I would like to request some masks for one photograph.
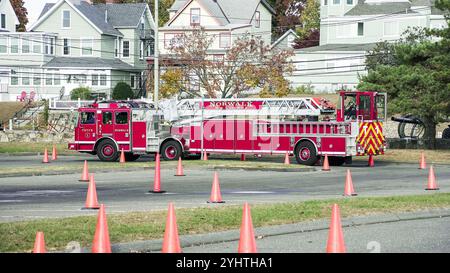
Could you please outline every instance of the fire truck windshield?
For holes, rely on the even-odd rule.
[[[356,96],[354,95],[345,95],[344,100],[344,105],[345,109],[344,111],[345,119],[348,120],[355,120],[356,118],[357,111],[356,106]]]
[[[95,112],[82,112],[81,115],[81,119],[80,123],[83,124],[95,124]]]

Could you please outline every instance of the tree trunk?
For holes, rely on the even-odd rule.
[[[425,128],[425,130],[423,138],[424,142],[424,146],[428,149],[435,149],[436,145],[436,127],[437,125],[432,117],[425,117],[421,120],[423,120]]]

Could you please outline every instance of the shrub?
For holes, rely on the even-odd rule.
[[[131,88],[127,83],[123,82],[120,82],[114,87],[112,95],[112,99],[117,100],[125,100],[129,98],[131,99],[134,98],[134,94]]]
[[[84,100],[88,100],[92,99],[92,96],[91,91],[89,88],[85,87],[80,87],[72,90],[70,94],[72,100],[76,100],[79,99]]]
[[[314,94],[314,87],[309,84],[307,85],[302,85],[295,88],[294,93],[298,95],[305,94]]]

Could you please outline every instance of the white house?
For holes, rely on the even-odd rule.
[[[441,28],[447,26],[442,12],[434,7],[434,0],[321,0],[320,46],[295,50],[295,55],[292,59],[296,68],[294,74],[289,78],[293,87],[311,84],[317,92],[332,92],[342,88],[354,88],[359,82],[358,75],[366,73],[364,64],[366,55],[379,41],[397,41],[408,27],[420,27]]]
[[[9,0],[0,0],[0,32],[15,32],[16,30],[17,25],[19,25],[19,21],[11,4]]]

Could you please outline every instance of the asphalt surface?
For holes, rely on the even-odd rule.
[[[346,227],[343,227],[344,239],[347,252],[354,253],[450,253],[450,217],[400,221],[396,222],[380,223]],[[307,232],[300,232],[264,237],[256,241],[258,252],[265,253],[324,253],[326,249],[326,244],[328,237],[328,229],[324,229]],[[183,248],[183,253],[237,253],[238,241],[231,241],[222,243],[208,244]]]
[[[99,173],[95,174],[99,202],[106,205],[108,214],[132,211],[165,210],[169,202],[174,202],[176,208],[187,207],[235,205],[247,202],[253,204],[342,197],[347,167],[352,171],[354,187],[359,196],[378,196],[420,194],[428,194],[432,192],[424,191],[427,181],[427,170],[417,170],[417,164],[379,164],[374,168],[367,168],[364,163],[356,163],[352,166],[335,167],[329,172],[320,171],[303,173],[291,172],[228,170],[220,171],[219,175],[222,194],[225,204],[206,204],[209,198],[213,176],[213,170],[185,169],[186,177],[174,177],[175,170],[161,169],[162,189],[168,192],[164,194],[152,194],[147,192],[153,188],[153,170]],[[86,199],[87,183],[78,181],[80,174],[67,174],[29,177],[10,177],[0,178],[0,222],[38,219],[52,217],[65,217],[81,215],[96,215],[96,211],[81,210]],[[37,156],[7,156],[0,158],[0,168],[27,164],[31,159],[38,168],[41,157]],[[441,192],[450,192],[450,165],[436,165],[435,171]],[[61,157],[58,162],[82,162],[83,157]]]

